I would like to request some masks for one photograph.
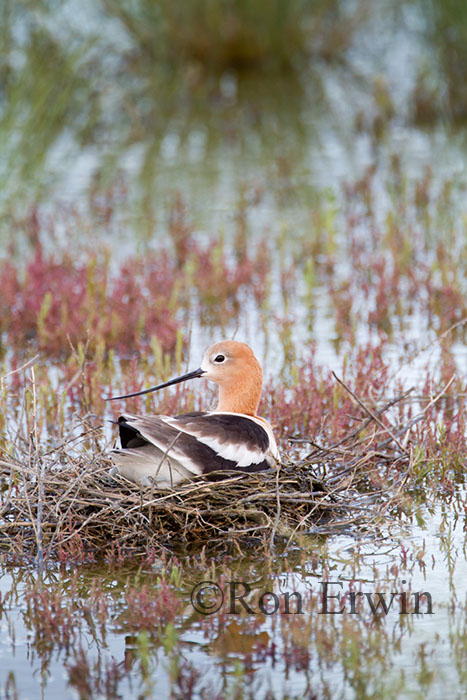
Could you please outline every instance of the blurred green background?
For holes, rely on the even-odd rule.
[[[120,211],[119,225],[102,232],[114,237],[129,224],[138,240],[149,240],[157,231],[160,214],[175,191],[182,191],[200,231],[228,223],[227,213],[242,195],[246,181],[267,192],[274,213],[295,207],[300,196],[310,203],[315,195],[403,146],[412,167],[423,158],[419,135],[439,140],[423,144],[426,151],[447,146],[439,141],[440,129],[455,149],[464,146],[463,126],[467,113],[467,5],[461,0],[392,0],[384,4],[363,0],[179,0],[98,0],[94,2],[30,0],[3,0],[1,6],[0,108],[0,242],[5,244],[13,231],[21,232],[24,213],[41,203],[78,206],[96,214],[95,235],[102,223],[102,207],[109,203]]]

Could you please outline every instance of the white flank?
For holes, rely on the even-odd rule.
[[[187,470],[179,463],[173,459],[164,458],[162,453],[156,448],[151,446],[149,449],[145,448],[129,449],[120,450],[116,449],[112,451],[112,459],[117,465],[116,470],[125,478],[131,481],[145,485],[151,484],[155,480],[158,486],[164,488],[171,488],[186,479],[191,477],[192,473]]]

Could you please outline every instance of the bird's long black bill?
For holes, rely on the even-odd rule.
[[[133,397],[153,392],[166,387],[191,379],[195,378],[200,377],[205,374],[205,370],[199,368],[179,377],[170,380],[166,382],[151,388],[137,392],[119,396],[110,397],[105,400],[113,400],[124,399]]]

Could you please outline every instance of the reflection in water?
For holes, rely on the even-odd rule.
[[[241,697],[276,697],[303,697],[312,691],[319,697],[354,697],[373,688],[378,697],[404,695],[423,687],[434,698],[442,687],[455,695],[463,685],[462,663],[454,670],[462,657],[463,599],[454,593],[461,590],[467,571],[464,556],[465,534],[451,513],[438,507],[433,516],[422,506],[415,514],[424,527],[414,526],[411,538],[360,542],[344,535],[291,553],[291,557],[225,561],[207,569],[194,562],[178,569],[159,562],[135,570],[128,567],[48,571],[41,584],[29,570],[4,568],[2,579],[3,669],[1,680],[4,691],[16,687],[19,697],[26,697],[39,669],[45,697],[59,697],[70,686],[89,699],[102,692],[108,697],[169,697],[169,688],[185,697],[235,696],[235,688],[245,689]],[[235,613],[228,600],[215,615],[198,615],[189,601],[193,584],[208,579],[218,582],[228,596],[229,581],[235,582]],[[424,599],[416,615],[413,602],[418,592],[431,594],[434,615],[430,615]],[[299,593],[303,611],[283,605],[285,593]],[[266,613],[271,611],[271,593],[283,602],[273,614],[261,613],[261,595]],[[379,601],[390,601],[394,593],[397,600],[385,613]],[[323,582],[330,581],[327,603],[323,606]],[[461,496],[450,508],[456,512],[465,506]],[[240,603],[245,587],[240,581],[247,582],[252,591]],[[408,610],[399,601],[405,590]],[[371,602],[379,607],[379,615],[371,611]],[[442,657],[433,660],[435,645]],[[331,610],[345,609],[344,614],[331,614]],[[453,586],[446,589],[446,576]],[[59,669],[65,668],[65,681]]]

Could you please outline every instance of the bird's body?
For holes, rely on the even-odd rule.
[[[219,399],[217,409],[211,412],[200,412],[184,414],[176,417],[123,415],[118,420],[121,448],[112,451],[112,458],[119,473],[127,479],[144,484],[155,482],[159,487],[173,487],[185,479],[202,474],[215,478],[222,478],[222,472],[258,472],[272,467],[280,458],[271,425],[266,420],[256,415],[262,387],[262,369],[248,345],[234,341],[224,341],[208,348],[199,369],[146,391],[151,391],[191,378],[204,376],[219,384]]]

